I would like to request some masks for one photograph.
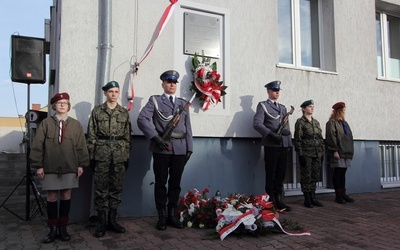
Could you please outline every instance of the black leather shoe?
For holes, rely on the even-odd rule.
[[[167,225],[171,226],[175,228],[182,229],[184,228],[183,224],[180,222],[177,216],[177,212],[175,207],[170,207],[172,208],[168,208],[168,212]]]
[[[70,241],[71,239],[71,237],[67,231],[67,229],[65,225],[61,225],[63,226],[59,226],[59,236],[62,241]]]
[[[158,221],[156,227],[159,230],[166,230],[167,226],[166,228],[166,212],[165,208],[163,209],[158,209],[159,220]]]
[[[46,237],[41,241],[46,244],[54,242],[55,238],[57,238],[57,227],[55,226],[49,226],[50,230]]]
[[[124,233],[126,232],[125,228],[121,226],[121,225],[116,222],[116,210],[110,210],[108,215],[108,219],[107,230],[114,231],[112,232],[119,233]]]
[[[106,215],[105,211],[99,211],[98,214],[98,225],[95,232],[94,236],[97,237],[103,237],[105,235],[106,229]]]

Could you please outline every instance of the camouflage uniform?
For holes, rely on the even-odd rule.
[[[131,129],[131,125],[128,111],[118,104],[112,111],[108,106],[106,102],[93,109],[89,120],[88,129],[88,136],[87,143],[91,159],[96,161],[94,173],[95,193],[95,205],[97,210],[116,209],[121,202],[122,190],[125,173],[125,162],[128,162],[130,151]]]
[[[324,154],[324,141],[322,135],[322,131],[319,122],[314,118],[310,121],[305,117],[303,116],[297,120],[295,125],[294,142],[295,149],[299,157],[300,162],[301,176],[301,186],[302,192],[315,192],[316,188],[316,184],[320,176],[320,171],[322,162],[322,158]]]

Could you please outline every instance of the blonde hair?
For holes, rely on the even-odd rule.
[[[342,108],[335,110],[333,110],[329,118],[330,121],[332,119],[336,121],[342,120],[345,120],[345,110],[344,112],[345,107],[342,107]]]

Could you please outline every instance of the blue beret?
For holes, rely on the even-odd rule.
[[[306,100],[308,101],[304,101],[300,106],[302,108],[304,108],[310,105],[313,105],[314,103],[314,101],[312,100]]]
[[[169,80],[174,82],[178,82],[179,74],[177,71],[173,70],[169,70],[167,71],[166,71],[160,75],[160,79],[163,81]]]
[[[281,90],[280,86],[281,82],[282,81],[273,81],[269,83],[264,86],[266,89]]]
[[[108,82],[106,85],[105,84],[102,88],[103,91],[107,91],[108,89],[116,87],[119,88],[119,86],[118,82],[114,81],[112,81]]]

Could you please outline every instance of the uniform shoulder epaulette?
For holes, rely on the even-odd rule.
[[[160,97],[162,95],[152,95],[151,98],[154,97]]]

